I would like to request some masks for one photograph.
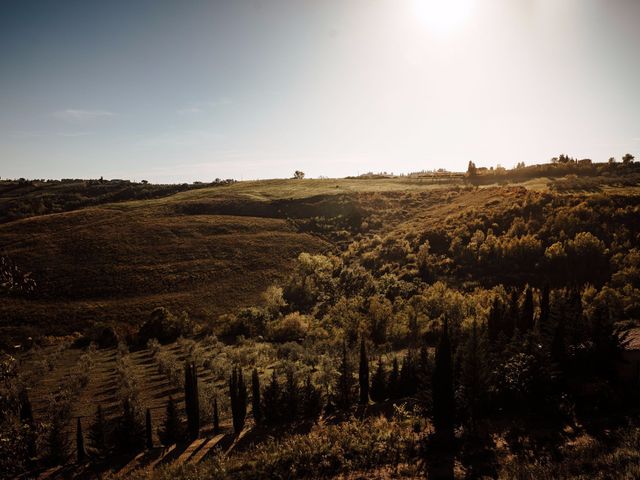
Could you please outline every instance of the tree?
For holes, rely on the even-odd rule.
[[[534,322],[534,312],[533,295],[531,287],[527,286],[525,292],[525,296],[519,318],[519,326],[520,333],[524,333],[529,331],[533,328]]]
[[[52,465],[57,465],[64,464],[68,457],[69,440],[66,431],[64,419],[61,414],[55,414],[52,416],[46,441],[46,455],[48,463]]]
[[[366,347],[364,337],[362,337],[360,347],[359,381],[359,402],[362,406],[368,404],[369,400],[369,364],[367,356]]]
[[[348,356],[346,342],[343,342],[342,357],[340,366],[338,371],[338,375],[336,387],[336,406],[342,410],[347,410],[353,405],[353,384],[354,384],[352,371]]]
[[[294,173],[293,178],[296,179],[303,179],[305,176],[304,172],[300,171],[301,170],[296,170]]]
[[[315,386],[312,381],[311,375],[307,375],[302,392],[302,412],[305,418],[315,418],[319,416],[322,410],[322,397],[320,389]]]
[[[181,420],[174,400],[172,396],[170,396],[167,402],[165,418],[163,425],[162,430],[158,432],[162,444],[167,447],[176,443],[182,439],[183,435],[183,429]]]
[[[399,388],[400,396],[410,396],[416,394],[417,378],[413,352],[408,349],[403,361],[399,376]]]
[[[219,414],[217,397],[214,397],[213,402],[213,430],[214,434],[219,434],[220,432],[219,419]]]
[[[136,452],[144,446],[144,427],[141,420],[141,413],[131,401],[130,399],[124,399],[122,413],[118,421],[114,431],[114,443],[118,451],[128,453]]]
[[[230,379],[230,395],[232,414],[232,421],[235,434],[239,435],[243,428],[246,419],[247,395],[246,387],[244,383],[243,376],[241,368],[238,366],[232,369],[232,373]]]
[[[399,365],[397,357],[394,357],[392,365],[392,369],[390,374],[388,378],[388,384],[386,390],[390,399],[398,399],[400,396],[400,378]]]
[[[256,425],[262,424],[261,403],[261,396],[260,383],[259,376],[257,368],[254,368],[252,374],[252,414]]]
[[[299,407],[298,388],[293,368],[289,367],[286,371],[286,378],[283,399],[283,415],[286,421],[291,422],[295,420],[297,416]]]
[[[546,283],[542,290],[540,297],[540,315],[538,319],[538,330],[543,336],[548,334],[550,314],[550,292],[549,285]]]
[[[269,383],[265,389],[262,397],[263,407],[262,412],[266,424],[274,425],[279,422],[281,417],[280,413],[281,403],[280,405],[281,399],[280,385],[278,381],[276,370],[274,369]]]
[[[631,154],[630,153],[626,153],[622,158],[622,161],[624,165],[633,163],[635,157]]]
[[[462,349],[460,365],[460,397],[462,400],[460,411],[465,413],[473,431],[477,421],[482,411],[488,390],[488,368],[486,363],[487,353],[484,343],[481,336],[478,331],[477,321],[474,321],[469,335]]]
[[[194,439],[198,437],[200,425],[199,418],[199,404],[198,383],[195,362],[187,362],[185,365],[185,380],[184,384],[185,396],[185,407],[187,418],[188,431],[190,438]]]
[[[151,412],[149,408],[147,408],[146,411],[145,433],[146,439],[146,445],[147,449],[151,449],[153,448],[153,444],[152,425]]]
[[[95,417],[93,422],[90,426],[88,434],[89,444],[90,448],[89,453],[94,457],[101,460],[107,457],[109,451],[109,447],[107,442],[108,434],[104,417],[101,405],[98,405],[96,411]]]
[[[373,401],[378,402],[384,401],[386,398],[386,385],[387,383],[386,374],[382,358],[379,358],[377,367],[375,372],[372,378],[371,385],[371,397]]]
[[[81,421],[80,417],[77,417],[76,436],[76,442],[77,460],[79,464],[84,461],[86,457],[86,453],[84,443],[84,437],[83,435]]]
[[[468,165],[467,174],[470,177],[475,177],[477,174],[477,168],[474,162],[473,161],[469,161]]]
[[[452,351],[448,329],[448,322],[445,320],[439,343],[436,349],[434,370],[433,375],[433,390],[432,394],[433,414],[433,423],[436,435],[446,443],[453,440],[454,432],[454,423],[455,401],[453,383]]]

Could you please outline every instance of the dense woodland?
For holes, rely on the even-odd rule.
[[[640,196],[636,190],[638,171],[632,157],[600,165],[561,156],[550,165],[513,169],[511,181],[553,177],[546,189],[530,189],[518,184],[485,187],[503,172],[479,171],[471,163],[464,184],[392,199],[398,208],[382,208],[386,198],[363,193],[335,215],[298,216],[288,219],[296,228],[327,240],[334,248],[322,253],[300,252],[283,280],[264,287],[260,301],[203,322],[159,305],[134,329],[96,321],[93,327],[48,346],[42,361],[53,362],[67,348],[81,352],[71,373],[51,396],[45,416],[33,416],[29,384],[38,380],[22,367],[20,354],[2,356],[0,472],[4,477],[66,463],[78,465],[73,472],[106,471],[114,464],[158,445],[189,444],[200,437],[224,433],[238,439],[249,430],[252,440],[231,455],[213,454],[204,463],[167,465],[163,470],[128,473],[131,478],[256,478],[327,477],[352,472],[396,476],[440,478],[575,478],[597,472],[600,478],[637,478],[640,474],[640,431],[636,422],[639,376],[625,380],[620,373],[629,338],[640,319]],[[113,355],[117,407],[96,406],[87,418],[73,417],[73,403],[90,380],[89,372],[102,350]],[[161,409],[143,403],[131,358],[141,350],[174,388]],[[6,257],[0,279],[4,294],[29,298],[40,283]],[[489,202],[450,210],[435,220],[420,214],[475,190],[492,196]],[[33,339],[33,349],[42,348],[43,339]]]

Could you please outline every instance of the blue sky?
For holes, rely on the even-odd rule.
[[[602,161],[612,156],[640,153],[640,2],[632,0],[377,0],[168,1],[158,0],[102,1],[0,0],[0,176],[14,178],[133,178],[159,182],[208,181],[216,177],[244,179],[286,177],[299,168],[311,176],[342,176],[371,171],[406,172],[432,168],[464,169],[470,159],[483,166],[541,163],[560,153]]]

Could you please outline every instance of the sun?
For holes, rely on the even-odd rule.
[[[420,23],[433,34],[444,35],[452,32],[462,27],[467,21],[472,13],[475,2],[475,0],[413,0],[413,4],[415,15]]]

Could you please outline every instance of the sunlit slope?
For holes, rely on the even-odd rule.
[[[30,325],[38,332],[61,332],[81,328],[94,319],[137,323],[156,306],[166,306],[176,310],[188,310],[195,318],[206,319],[239,306],[255,303],[266,286],[283,275],[292,261],[302,251],[324,251],[329,246],[317,237],[299,232],[285,219],[275,215],[247,216],[185,213],[184,203],[177,198],[174,202],[122,204],[85,209],[73,212],[30,218],[0,226],[0,248],[26,270],[31,271],[38,284],[37,297],[26,300],[12,298],[3,301],[0,307],[2,329],[6,332],[19,331]]]

